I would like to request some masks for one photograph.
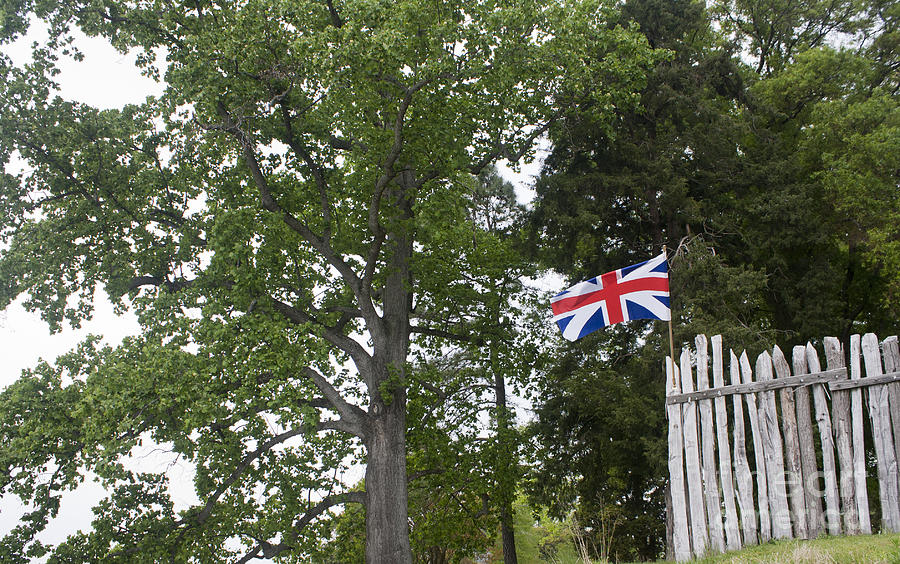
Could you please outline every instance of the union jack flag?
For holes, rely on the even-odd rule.
[[[669,300],[668,269],[665,252],[648,261],[616,270],[577,284],[551,298],[554,320],[562,330],[564,338],[573,341],[603,327],[625,321],[640,319],[671,320],[671,313]]]

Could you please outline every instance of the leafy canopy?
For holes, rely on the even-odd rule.
[[[474,201],[472,176],[501,157],[515,162],[528,155],[533,142],[578,101],[598,119],[632,103],[653,51],[628,27],[608,25],[613,8],[601,2],[367,0],[194,2],[78,0],[64,3],[23,0],[4,2],[1,42],[23,35],[34,16],[50,25],[50,39],[24,68],[0,57],[0,208],[0,306],[22,295],[55,329],[90,316],[90,298],[98,285],[135,310],[145,331],[112,350],[90,342],[66,361],[40,367],[3,392],[0,420],[4,444],[0,492],[18,495],[33,509],[1,545],[11,562],[48,552],[34,537],[57,511],[60,492],[73,487],[87,470],[95,472],[112,494],[99,506],[93,528],[53,549],[60,559],[247,561],[259,556],[303,558],[331,534],[328,517],[333,506],[353,502],[366,503],[367,560],[409,562],[406,471],[407,390],[418,385],[410,355],[439,356],[446,342],[467,342],[479,316],[494,309],[480,304],[488,293],[468,291],[491,269],[454,223]],[[60,98],[54,78],[62,58],[80,56],[70,31],[77,28],[122,50],[136,49],[144,72],[165,82],[164,94],[138,105],[104,111]],[[198,506],[179,509],[168,498],[164,476],[129,473],[121,460],[141,440],[154,440],[197,466]],[[367,463],[365,492],[344,483],[343,470],[358,460]],[[500,246],[489,260],[511,260]],[[24,161],[21,172],[6,165]]]

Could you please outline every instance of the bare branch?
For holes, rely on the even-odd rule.
[[[333,3],[333,0],[326,0],[326,2],[333,25],[338,28],[342,27],[343,22],[338,13]]]
[[[507,144],[499,140],[496,143],[494,149],[485,154],[481,159],[470,167],[470,173],[477,176],[483,169],[495,161],[500,158],[504,158],[511,162],[516,162],[522,158],[531,148],[534,142],[549,129],[551,125],[563,115],[563,110],[559,109],[542,125],[534,130],[525,140],[521,148],[517,151]]]
[[[360,408],[346,401],[337,389],[333,387],[324,376],[314,369],[307,366],[304,370],[305,374],[323,394],[325,398],[338,413],[342,419],[341,425],[346,427],[347,432],[364,439],[366,435],[366,413]]]
[[[457,342],[472,342],[473,338],[469,335],[463,335],[444,330],[421,326],[410,326],[410,332],[427,336],[430,336],[442,338]]]
[[[192,519],[197,523],[202,525],[209,517],[219,499],[255,460],[275,446],[305,432],[302,428],[297,428],[280,434],[273,437],[266,441],[254,451],[246,455],[225,481],[218,487],[208,499],[203,508],[196,515],[192,512],[189,516],[182,520],[179,524],[184,524],[188,519]]]
[[[275,310],[282,314],[288,320],[298,325],[309,324],[322,328],[322,337],[330,343],[350,356],[360,371],[366,373],[370,371],[371,356],[359,343],[340,332],[335,328],[327,326],[319,322],[308,313],[269,296]]]
[[[300,516],[293,526],[290,541],[295,542],[299,537],[300,533],[306,526],[333,506],[354,503],[365,504],[365,492],[355,491],[327,496]],[[273,544],[266,541],[258,541],[258,545],[254,547],[237,562],[240,564],[244,564],[256,558],[264,558],[271,559],[283,552],[293,550],[295,546],[284,542]]]

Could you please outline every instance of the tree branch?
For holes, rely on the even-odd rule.
[[[320,197],[320,209],[325,224],[322,238],[326,241],[330,241],[333,217],[332,212],[332,204],[327,192],[328,186],[322,167],[315,162],[309,152],[298,140],[293,129],[293,122],[288,108],[283,99],[279,103],[282,119],[285,129],[287,143],[295,153],[299,155],[311,172],[318,188]]]
[[[143,286],[164,286],[169,292],[175,292],[191,286],[193,281],[189,280],[177,279],[172,281],[152,275],[142,275],[134,278],[130,281],[127,287],[127,291],[131,291],[139,288]]]
[[[352,290],[371,330],[376,324],[377,317],[366,287],[351,266],[337,255],[327,239],[316,234],[306,225],[289,212],[281,208],[273,195],[256,157],[252,142],[234,121],[221,100],[218,104],[218,111],[223,120],[224,126],[201,126],[211,130],[220,129],[232,135],[238,142],[241,147],[244,159],[251,171],[251,175],[260,195],[260,201],[264,209],[281,216],[285,224],[307,241],[327,262],[337,270],[344,282]]]
[[[363,281],[367,287],[371,285],[386,234],[380,223],[379,216],[383,197],[388,184],[396,177],[397,173],[394,168],[402,150],[404,141],[402,133],[406,114],[411,104],[414,94],[426,85],[427,81],[422,81],[405,90],[405,94],[398,109],[396,118],[392,127],[394,135],[393,143],[382,165],[382,173],[376,181],[369,207],[369,228],[373,235],[373,241],[368,253]]]
[[[322,337],[333,345],[349,355],[353,360],[359,370],[364,373],[370,372],[370,364],[372,359],[368,352],[358,343],[354,340],[333,328],[325,325],[315,319],[308,313],[287,304],[275,298],[269,297],[274,309],[280,313],[288,320],[298,325],[309,324],[322,328]]]
[[[256,157],[252,142],[245,133],[234,121],[221,100],[218,105],[219,112],[224,121],[224,126],[220,127],[206,125],[202,127],[208,130],[214,130],[219,129],[232,135],[238,142],[241,148],[244,159],[251,171],[251,175],[260,194],[260,202],[263,208],[282,217],[283,221],[293,230],[299,234],[332,264],[336,268],[345,276],[345,272],[351,278],[347,282],[356,281],[354,285],[358,285],[358,278],[344,261],[335,255],[330,245],[292,214],[280,206],[273,195]]]
[[[280,434],[273,437],[266,441],[253,452],[246,455],[225,481],[224,480],[208,499],[203,508],[196,514],[192,512],[184,519],[177,524],[186,524],[188,519],[192,519],[198,524],[202,525],[210,516],[218,500],[255,460],[275,446],[305,432],[303,428],[297,428]]]
[[[294,542],[299,538],[300,532],[316,518],[334,506],[349,503],[365,504],[365,492],[355,491],[327,496],[309,509],[293,523],[290,541]],[[293,550],[295,546],[284,542],[273,544],[266,541],[259,541],[257,545],[251,549],[237,563],[244,564],[256,558],[273,558],[283,552]]]
[[[338,13],[333,3],[333,0],[326,0],[326,2],[333,25],[338,28],[342,27],[343,22]]]
[[[311,367],[305,367],[304,373],[322,393],[341,418],[341,424],[347,432],[364,439],[367,433],[367,415],[362,409],[346,401],[337,389],[333,387],[323,375]]]
[[[410,326],[410,332],[427,336],[443,338],[457,342],[463,342],[467,343],[473,341],[472,337],[468,335],[461,335],[444,330],[420,326]]]
[[[514,151],[512,147],[505,143],[499,140],[496,143],[494,149],[490,151],[469,168],[470,173],[476,176],[486,167],[501,157],[506,159],[511,162],[516,162],[522,158],[531,148],[534,142],[550,128],[563,114],[563,110],[559,109],[551,115],[544,124],[534,130],[526,139],[522,146],[518,151]]]

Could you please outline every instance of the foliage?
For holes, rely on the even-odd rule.
[[[584,564],[578,558],[575,551],[571,519],[561,520],[551,519],[545,510],[536,511],[532,510],[525,497],[520,495],[514,503],[516,538],[518,559],[523,562],[549,562],[563,564]],[[499,541],[486,557],[487,562],[494,563],[503,562],[503,551]]]
[[[554,147],[537,182],[537,199],[530,219],[533,256],[573,282],[647,259],[669,244],[675,347],[700,333],[719,334],[736,350],[875,331],[896,327],[897,267],[897,140],[897,6],[875,1],[806,2],[752,1],[703,3],[635,0],[623,4],[622,17],[635,20],[651,45],[669,49],[672,56],[653,67],[637,109],[618,111],[611,122],[595,123],[589,115],[574,114],[550,130]],[[559,516],[573,510],[583,523],[610,508],[623,512],[630,525],[613,542],[620,555],[652,559],[661,548],[662,489],[665,482],[662,406],[662,362],[667,346],[664,326],[635,323],[625,328],[611,328],[571,345],[558,342],[543,370],[537,420],[531,428],[536,446],[529,494]]]
[[[574,518],[586,531],[589,548],[627,559],[655,558],[662,554],[665,522],[664,471],[666,462],[663,413],[657,408],[665,395],[655,369],[661,363],[652,361],[650,355],[641,355],[648,360],[637,361],[641,347],[635,345],[633,331],[621,328],[586,337],[569,350],[562,360],[549,366],[541,386],[545,394],[529,430],[536,449],[526,488],[531,499],[548,508],[551,517],[562,519],[574,510]],[[620,519],[613,542],[602,535],[610,529],[611,521]],[[655,342],[647,348],[658,349],[659,342]]]

